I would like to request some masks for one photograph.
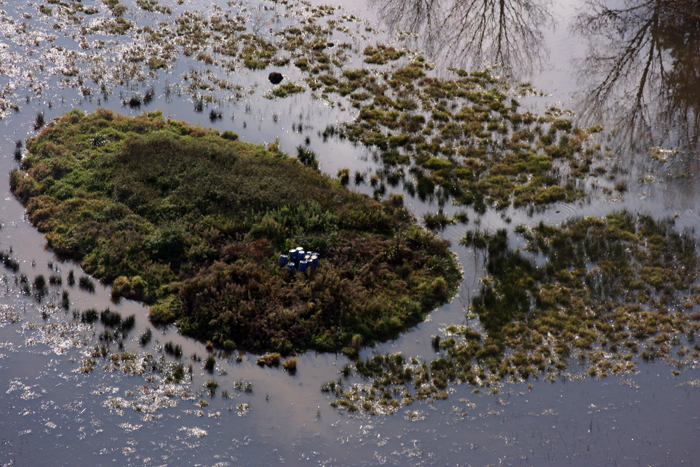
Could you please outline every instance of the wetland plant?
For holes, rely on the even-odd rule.
[[[286,370],[291,374],[292,374],[296,373],[297,367],[297,361],[296,357],[291,357],[293,358],[289,358],[282,363],[282,367]]]
[[[219,383],[214,380],[210,380],[205,383],[205,386],[209,392],[211,398],[215,395],[216,390],[219,386]]]
[[[435,230],[442,230],[449,225],[454,225],[456,222],[454,218],[449,217],[445,215],[441,208],[436,214],[428,213],[425,214],[423,220],[424,224],[428,229]]]
[[[231,352],[237,349],[236,342],[230,339],[227,339],[222,344],[222,346],[226,351]]]
[[[42,296],[48,293],[48,289],[46,280],[44,276],[40,274],[36,276],[33,282],[33,287],[35,291],[38,296]]]
[[[164,346],[164,350],[166,354],[173,356],[178,359],[181,358],[182,354],[182,350],[181,345],[178,344],[174,344],[172,341],[168,341]]]
[[[264,97],[271,98],[275,97],[280,98],[284,98],[290,95],[300,93],[304,91],[304,87],[298,85],[292,82],[282,85],[278,86],[272,89],[270,93],[264,95]]]
[[[337,176],[341,184],[341,185],[346,186],[349,184],[350,174],[350,170],[347,168],[342,168],[338,170]]]
[[[180,383],[183,378],[184,378],[185,372],[184,365],[180,363],[174,367],[172,374],[172,378],[176,383]]]
[[[467,213],[463,211],[459,211],[451,218],[458,223],[465,224],[469,223],[469,218]]]
[[[151,341],[152,337],[152,332],[150,327],[145,330],[139,338],[139,344],[143,347],[145,347]]]
[[[601,379],[610,374],[620,375],[636,371],[635,354],[643,361],[663,359],[679,368],[700,356],[700,346],[684,345],[683,339],[700,329],[700,313],[697,300],[689,304],[685,290],[696,291],[698,259],[695,240],[688,232],[680,234],[673,230],[673,220],[657,221],[648,216],[631,214],[623,211],[600,218],[570,219],[558,227],[541,224],[531,228],[519,226],[513,230],[527,242],[521,250],[508,249],[508,231],[502,229],[493,234],[469,232],[461,242],[488,251],[487,274],[481,291],[472,299],[471,311],[479,316],[485,335],[466,326],[451,325],[446,328],[447,337],[434,336],[431,345],[440,355],[423,364],[412,358],[409,363],[396,354],[355,361],[355,368],[361,376],[372,379],[372,391],[361,390],[354,386],[324,385],[321,389],[336,395],[332,406],[349,410],[350,404],[359,404],[367,413],[378,413],[374,401],[381,397],[383,407],[399,407],[414,399],[442,399],[448,397],[447,386],[453,383],[467,383],[496,393],[499,380],[524,381],[544,373],[550,382],[567,369],[570,360],[575,359],[587,367],[582,374]],[[402,391],[410,381],[416,390],[400,399],[390,396],[394,390]],[[540,255],[546,260],[537,262],[523,252]]]
[[[19,266],[20,268],[19,262],[12,258],[10,253],[4,251],[0,251],[0,259],[2,262],[4,267],[15,273],[19,271]]]
[[[253,392],[253,386],[252,382],[243,380],[242,379],[234,382],[234,387],[237,391],[241,391],[247,394],[252,394]]]
[[[135,315],[132,314],[123,319],[120,326],[120,329],[125,336],[127,334],[134,328],[135,324]]]
[[[436,335],[432,337],[431,341],[431,345],[433,349],[435,352],[439,352],[440,350],[440,342],[441,338],[440,335]]]
[[[45,124],[45,116],[43,112],[38,112],[36,118],[35,117],[34,129],[37,130],[41,129]]]
[[[127,105],[131,108],[137,108],[141,107],[142,103],[142,97],[138,95],[132,95],[131,97],[123,102],[123,105]]]
[[[281,354],[274,352],[270,353],[267,353],[261,356],[257,357],[256,362],[259,366],[265,366],[276,367],[280,365],[281,359]]]
[[[41,290],[46,288],[46,280],[44,276],[40,274],[35,277],[33,284],[34,288]]]
[[[74,271],[72,270],[70,270],[67,277],[67,281],[69,286],[71,286],[71,287],[75,285],[75,278]]]
[[[81,276],[78,283],[80,289],[89,292],[95,292],[95,287],[94,283],[90,277],[84,275],[82,276]],[[70,272],[69,274],[69,285],[70,283]]]
[[[224,139],[232,141],[237,141],[239,138],[238,134],[234,132],[229,130],[224,130],[226,131],[222,132],[220,136]]]
[[[296,148],[297,150],[297,159],[305,165],[314,169],[318,170],[319,166],[319,163],[314,152],[308,149],[307,149],[300,145]]]
[[[69,292],[67,290],[63,290],[62,293],[62,298],[61,305],[64,310],[69,310],[70,306]]]
[[[144,95],[143,100],[144,105],[147,105],[151,103],[155,96],[155,90],[152,86]]]
[[[216,363],[216,358],[212,355],[210,355],[207,359],[205,363],[204,367],[207,372],[211,374],[214,371]]]
[[[120,326],[122,322],[122,318],[120,313],[111,310],[107,308],[100,313],[100,320],[103,325],[107,327],[116,327]]]
[[[93,308],[85,310],[81,313],[80,318],[81,316],[81,321],[85,323],[91,324],[95,322],[99,319],[99,314],[97,310]]]

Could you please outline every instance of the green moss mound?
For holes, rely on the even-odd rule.
[[[450,299],[462,277],[447,242],[419,228],[397,195],[382,203],[344,189],[340,183],[282,154],[229,138],[216,132],[161,117],[160,111],[131,118],[102,109],[87,116],[76,109],[53,122],[27,144],[29,153],[19,169],[11,174],[11,188],[27,208],[29,219],[45,236],[55,252],[78,259],[87,271],[113,286],[113,294],[151,303],[151,319],[157,323],[177,322],[182,332],[220,344],[233,341],[237,347],[286,353],[306,349],[333,351],[356,349],[361,343],[387,339],[421,321],[428,311]],[[308,274],[290,273],[278,266],[278,254],[298,245],[321,253],[321,266]]]

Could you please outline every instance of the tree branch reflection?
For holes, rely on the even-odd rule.
[[[579,84],[584,86],[581,109],[589,121],[604,122],[610,127],[619,127],[627,141],[644,149],[650,146],[670,145],[695,151],[700,133],[698,114],[700,106],[700,8],[697,2],[683,2],[668,0],[588,0],[584,11],[579,13],[574,24],[574,29],[588,40],[588,51],[586,58],[576,63],[579,70]]]
[[[481,67],[486,63],[510,66],[517,75],[541,67],[548,54],[543,42],[543,28],[553,27],[553,20],[547,8],[549,2],[545,0],[415,0],[374,0],[374,5],[380,12],[381,19],[393,29],[418,34],[421,39],[420,46],[436,60],[449,66],[468,67]]]

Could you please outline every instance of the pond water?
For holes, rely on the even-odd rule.
[[[54,256],[40,233],[29,224],[5,177],[0,183],[0,249],[11,251],[26,276],[60,274],[65,286],[55,286],[41,302],[22,293],[15,274],[5,269],[0,280],[0,465],[498,465],[694,465],[700,453],[700,372],[696,361],[674,376],[667,362],[638,363],[635,373],[596,380],[578,376],[586,371],[573,360],[568,375],[553,382],[503,383],[499,393],[477,392],[470,385],[451,386],[449,399],[414,403],[389,416],[353,415],[330,407],[331,397],[319,389],[324,382],[338,379],[347,359],[341,355],[307,353],[298,357],[297,374],[256,366],[254,355],[218,353],[213,376],[202,365],[209,352],[201,342],[179,336],[174,328],[153,329],[153,339],[142,348],[137,339],[149,326],[146,308],[135,302],[111,303],[108,288],[98,285],[94,294],[66,284],[69,270],[82,277],[78,264]],[[624,208],[658,217],[676,216],[677,229],[700,227],[700,145],[700,12],[697,6],[681,6],[658,0],[604,0],[549,2],[535,0],[369,1],[340,3],[336,16],[356,14],[345,32],[334,32],[334,40],[348,42],[356,52],[371,35],[424,53],[440,70],[453,66],[477,69],[487,66],[516,82],[528,81],[543,94],[521,97],[522,104],[535,112],[553,105],[573,112],[580,125],[600,124],[613,173],[627,184],[626,192],[609,191],[590,183],[591,196],[577,203],[559,203],[533,214],[512,208],[479,214],[469,210],[470,223],[488,231],[518,225],[557,224],[575,215],[601,215]],[[297,146],[306,145],[316,152],[322,171],[334,175],[341,166],[369,173],[377,167],[373,151],[340,139],[321,137],[327,125],[351,120],[354,112],[326,99],[312,99],[309,92],[271,101],[262,96],[271,89],[266,70],[213,71],[212,76],[232,82],[228,89],[201,86],[202,63],[183,53],[169,60],[166,68],[148,69],[141,60],[126,61],[130,53],[165,54],[168,43],[148,42],[135,27],[122,36],[99,29],[112,17],[106,3],[84,0],[81,5],[97,10],[76,23],[57,3],[0,1],[0,172],[7,174],[17,166],[14,143],[32,134],[39,111],[48,120],[76,107],[89,113],[101,105],[129,115],[158,109],[178,120],[237,132],[244,140],[265,144],[278,140],[282,150],[294,155]],[[172,13],[146,12],[138,3],[124,2],[127,21],[163,29],[185,12],[201,12],[208,17],[226,12],[243,17],[247,27],[265,38],[311,14],[313,4],[185,1],[141,3],[169,7]],[[441,234],[451,240],[466,275],[457,296],[399,339],[361,351],[363,356],[382,351],[427,358],[435,354],[429,341],[449,324],[466,324],[470,297],[479,289],[484,266],[483,254],[457,244],[467,226],[448,226]],[[109,307],[137,320],[124,350],[154,355],[153,364],[140,373],[109,365],[110,359],[96,358],[94,371],[82,372],[104,327],[85,325],[57,306],[62,288],[70,292],[71,310]],[[176,360],[161,351],[166,342],[181,346],[185,368],[192,364],[191,380],[182,385],[166,385],[156,369]],[[406,195],[406,204],[418,218],[439,208],[437,202]],[[301,72],[292,65],[279,66],[287,80],[302,80]],[[145,97],[152,88],[154,96],[136,107],[122,104],[132,96]],[[213,379],[220,385],[212,397],[204,384]],[[369,183],[352,188],[372,195]],[[223,118],[210,118],[210,111],[220,111]],[[387,192],[403,192],[400,184]],[[87,23],[95,32],[81,30]]]

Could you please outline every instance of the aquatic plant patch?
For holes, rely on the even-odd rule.
[[[485,71],[467,73],[462,70],[451,70],[454,79],[431,77],[432,65],[419,56],[407,63],[378,74],[365,69],[345,71],[323,92],[357,96],[353,104],[359,111],[356,119],[339,126],[340,135],[375,149],[386,167],[406,166],[410,171],[420,198],[432,197],[437,189],[442,189],[442,197],[451,197],[456,204],[471,205],[480,213],[490,205],[496,208],[543,205],[559,201],[573,201],[585,195],[577,181],[588,176],[595,161],[602,154],[595,147],[593,136],[601,128],[575,129],[565,112],[552,107],[543,115],[535,115],[527,111],[519,111],[519,104],[507,83]]]
[[[112,285],[112,296],[141,300],[151,305],[150,318],[156,323],[176,322],[182,332],[230,349],[238,347],[286,353],[306,349],[354,353],[363,344],[386,339],[421,321],[426,313],[453,297],[462,276],[446,241],[418,227],[398,195],[382,203],[343,188],[342,184],[293,158],[239,141],[231,135],[163,118],[160,111],[129,118],[101,109],[87,116],[77,109],[48,124],[38,136],[27,141],[27,155],[11,177],[11,189],[27,208],[28,218],[44,235],[55,252],[77,258],[85,270]],[[320,266],[305,273],[293,273],[279,266],[278,254],[300,243],[320,253]]]
[[[50,21],[36,20],[37,34],[22,29],[20,19],[10,14],[7,22],[17,40],[28,52],[22,56],[3,56],[2,62],[14,65],[0,68],[14,83],[0,91],[0,98],[14,96],[17,109],[24,94],[10,92],[27,79],[16,71],[25,69],[42,76],[60,76],[62,87],[74,87],[84,98],[107,97],[120,85],[130,82],[142,83],[144,90],[153,90],[156,81],[167,75],[165,96],[187,94],[198,112],[211,105],[211,121],[225,117],[221,110],[229,100],[240,101],[256,94],[271,100],[301,94],[347,113],[342,123],[323,132],[323,136],[341,136],[371,147],[384,167],[377,171],[376,197],[384,197],[388,184],[394,187],[402,183],[409,194],[472,206],[478,213],[490,206],[504,208],[511,205],[534,207],[564,201],[572,201],[585,196],[585,182],[608,185],[601,176],[608,171],[594,134],[602,128],[574,129],[569,113],[553,108],[538,116],[522,109],[517,98],[534,92],[529,83],[511,84],[487,71],[437,70],[405,42],[405,35],[388,38],[376,32],[368,23],[333,6],[314,6],[304,2],[286,2],[283,7],[273,2],[251,9],[240,3],[169,14],[158,3],[148,0],[133,5],[111,2],[94,11],[74,10],[61,3],[51,4],[54,11]],[[124,105],[136,108],[147,104],[148,93],[131,92],[119,95]],[[73,50],[54,45],[57,36],[80,37],[80,48]],[[289,81],[269,87],[258,86],[271,71],[282,73]],[[40,94],[49,80],[33,80],[33,92]],[[31,59],[39,46],[43,62]],[[190,70],[174,77],[172,70],[184,68]]]
[[[61,77],[61,86],[77,88],[83,96],[107,96],[120,84],[140,81],[148,92],[120,96],[125,106],[137,108],[153,99],[153,83],[161,73],[170,74],[178,61],[189,63],[189,70],[178,76],[168,76],[167,95],[174,90],[188,94],[198,112],[212,104],[211,121],[223,118],[221,110],[226,101],[243,99],[256,92],[269,99],[281,99],[302,93],[336,108],[349,111],[344,122],[323,132],[323,137],[340,136],[374,149],[383,168],[378,170],[377,197],[385,196],[386,182],[395,187],[401,182],[409,193],[425,198],[437,196],[441,204],[449,199],[482,213],[487,207],[540,206],[563,201],[573,201],[585,195],[582,180],[601,177],[608,169],[594,137],[601,127],[574,128],[567,112],[552,108],[539,115],[522,109],[517,96],[534,93],[529,83],[511,84],[487,71],[437,70],[414,50],[408,48],[401,33],[390,43],[363,21],[333,6],[314,6],[304,2],[264,3],[254,9],[235,3],[173,14],[156,1],[142,0],[132,6],[111,1],[89,12],[79,4],[51,3],[51,20],[35,20],[48,34],[30,33],[23,29],[19,17],[9,16],[6,22],[17,42],[28,50],[24,56],[2,56],[0,68],[15,84],[0,91],[0,100],[14,96],[18,102],[25,96],[11,92],[28,79],[16,70]],[[289,79],[270,88],[257,86],[272,68]],[[55,46],[56,34],[80,38],[80,48],[75,50]],[[49,81],[33,79],[33,92],[40,94]],[[39,46],[42,54],[42,63],[31,58]],[[0,118],[7,113],[7,105],[0,103]]]
[[[663,360],[672,365],[676,375],[685,365],[697,365],[700,349],[694,340],[700,327],[700,287],[697,283],[698,259],[696,239],[690,232],[678,233],[672,220],[655,220],[650,217],[622,211],[605,216],[572,219],[557,227],[541,224],[532,228],[521,226],[514,229],[526,243],[519,251],[510,248],[506,229],[490,234],[468,232],[461,242],[487,252],[488,260],[482,290],[472,299],[469,325],[452,325],[432,340],[438,357],[421,361],[398,354],[376,355],[349,366],[341,373],[363,377],[364,382],[345,384],[343,378],[321,389],[334,395],[333,406],[372,414],[393,412],[417,399],[435,400],[448,397],[448,385],[466,383],[497,393],[500,380],[520,381],[541,377],[554,381],[558,375],[565,374],[572,363],[583,365],[585,375],[598,378],[636,371],[640,361]]]

